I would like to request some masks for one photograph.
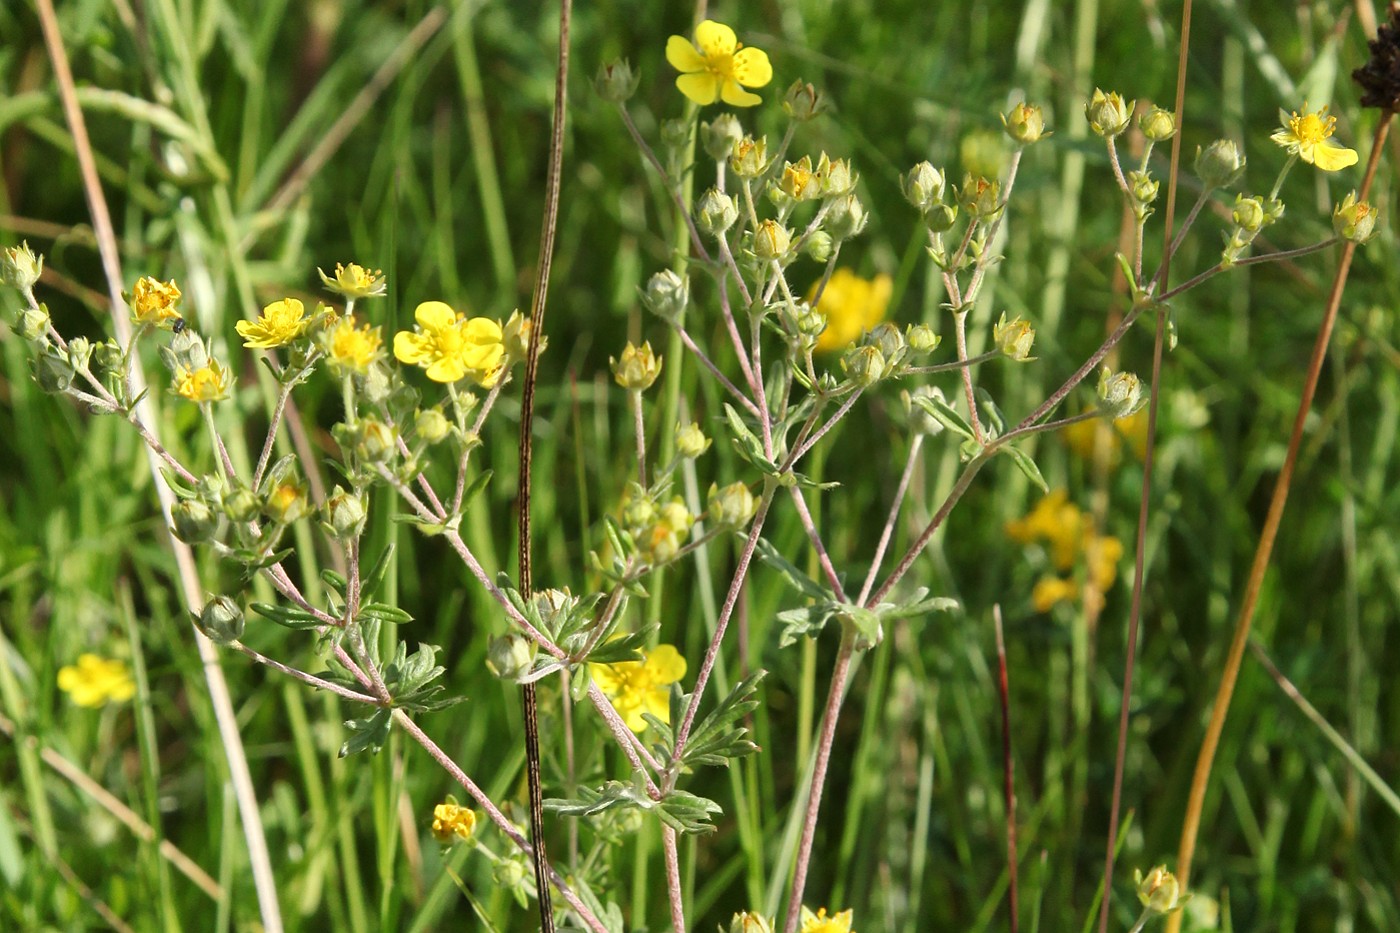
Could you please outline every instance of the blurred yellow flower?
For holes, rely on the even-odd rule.
[[[817,301],[816,309],[826,320],[827,326],[818,338],[815,348],[816,352],[830,352],[845,349],[885,318],[892,293],[893,282],[888,274],[880,274],[871,280],[862,279],[849,269],[839,267],[833,273]],[[816,296],[817,282],[807,293],[807,299],[810,303]]]
[[[1079,589],[1073,581],[1052,575],[1046,575],[1035,583],[1032,593],[1032,604],[1038,613],[1047,613],[1060,602],[1074,602],[1079,594]]]
[[[1023,544],[1044,541],[1049,543],[1053,564],[1062,571],[1072,567],[1079,553],[1083,537],[1084,522],[1081,509],[1067,501],[1067,492],[1062,489],[1053,491],[1041,499],[1029,514],[1006,524],[1005,532],[1012,540]]]
[[[163,282],[148,276],[136,281],[131,297],[131,307],[135,321],[141,324],[157,324],[182,317],[175,306],[181,297],[181,293],[174,280]]]
[[[669,687],[684,678],[687,668],[686,662],[674,646],[662,644],[645,654],[642,661],[626,661],[609,664],[590,664],[590,672],[593,680],[609,698],[630,729],[639,733],[645,731],[646,725],[642,713],[648,713],[669,724]]]
[[[370,366],[380,355],[382,340],[379,328],[365,324],[358,327],[354,316],[337,319],[324,333],[322,342],[329,362],[343,373],[353,372],[363,376]]]
[[[1006,523],[1005,530],[1010,539],[1024,544],[1042,542],[1048,546],[1052,563],[1059,572],[1069,572],[1079,563],[1085,567],[1082,583],[1072,575],[1065,577],[1053,573],[1042,576],[1033,587],[1031,601],[1037,612],[1047,612],[1061,602],[1073,603],[1083,598],[1087,609],[1096,612],[1102,608],[1105,595],[1114,584],[1124,551],[1121,541],[1114,536],[1100,535],[1078,507],[1068,502],[1066,490],[1056,490],[1045,496],[1025,517]]]
[[[210,360],[205,366],[194,370],[182,367],[177,371],[174,392],[190,401],[201,403],[216,401],[227,398],[232,381],[230,372],[214,360]]]
[[[98,708],[109,702],[124,702],[134,697],[136,686],[126,662],[114,659],[109,660],[90,653],[79,655],[76,665],[63,666],[58,673],[57,682],[60,689],[67,693],[75,704],[89,708]]]
[[[1148,411],[1145,407],[1131,415],[1107,423],[1102,419],[1093,419],[1074,423],[1064,428],[1062,434],[1065,443],[1074,454],[1091,462],[1096,455],[1096,448],[1099,443],[1105,444],[1109,466],[1115,466],[1120,462],[1122,445],[1125,440],[1139,460],[1145,456]]]
[[[300,336],[309,324],[303,303],[296,298],[283,298],[264,307],[259,318],[254,321],[238,321],[234,328],[243,339],[245,348],[270,349],[287,345]]]
[[[415,310],[416,332],[401,331],[394,338],[394,356],[402,362],[422,366],[431,380],[443,383],[454,383],[468,376],[480,386],[489,388],[494,385],[502,372],[505,353],[502,328],[498,322],[485,318],[468,318],[460,315],[444,302],[430,301],[419,304]]]
[[[438,842],[446,844],[457,839],[465,840],[470,838],[474,829],[476,818],[472,810],[450,801],[435,805],[432,831]]]
[[[1358,160],[1357,152],[1329,140],[1335,131],[1337,117],[1328,115],[1325,107],[1315,112],[1306,112],[1301,115],[1295,111],[1284,119],[1284,126],[1270,136],[1273,141],[1309,163],[1326,172],[1335,172],[1355,164]]]
[[[852,933],[853,911],[848,909],[828,918],[826,908],[821,908],[815,913],[803,905],[801,912],[801,922],[800,933]]]
[[[733,106],[750,107],[762,102],[760,97],[740,87],[763,87],[771,81],[773,74],[768,55],[757,48],[743,48],[729,26],[710,20],[704,20],[696,27],[694,44],[681,35],[672,35],[667,42],[666,55],[668,62],[682,74],[676,79],[676,86],[685,96],[696,104],[709,105],[720,99]]]

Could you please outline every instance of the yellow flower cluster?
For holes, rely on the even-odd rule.
[[[57,684],[79,706],[98,709],[110,701],[120,703],[131,699],[136,691],[136,686],[126,662],[114,659],[104,659],[89,652],[79,656],[76,665],[63,666],[58,673]]]
[[[447,844],[458,839],[465,840],[471,838],[477,818],[472,810],[450,801],[435,805],[432,832],[439,843]]]
[[[892,293],[893,283],[889,275],[881,273],[870,280],[862,278],[847,268],[839,268],[834,271],[817,301],[816,309],[825,319],[828,324],[816,342],[815,350],[820,353],[838,351],[848,347],[885,318]],[[806,297],[810,303],[816,297],[817,283],[812,286]]]
[[[416,330],[396,333],[393,353],[400,362],[424,367],[428,379],[442,383],[454,383],[469,376],[479,387],[493,387],[502,374],[506,354],[501,323],[483,317],[471,318],[459,314],[443,301],[429,301],[418,305],[415,311]]]
[[[1095,612],[1102,608],[1104,597],[1116,579],[1118,565],[1123,556],[1123,545],[1117,537],[1100,535],[1079,507],[1067,501],[1067,492],[1057,489],[1043,498],[1028,515],[1005,526],[1007,536],[1020,544],[1041,542],[1047,545],[1052,563],[1059,572],[1065,573],[1082,563],[1085,570],[1083,583],[1071,578],[1048,573],[1036,583],[1032,593],[1032,602],[1038,612],[1047,612],[1059,603],[1076,601],[1083,597],[1087,608]]]
[[[853,911],[849,909],[828,917],[825,908],[821,908],[815,913],[803,905],[801,912],[801,922],[800,933],[852,933]]]
[[[590,672],[593,680],[611,701],[630,729],[639,734],[647,727],[642,713],[650,713],[661,721],[669,723],[669,687],[686,676],[687,663],[674,646],[662,644],[645,654],[642,661],[626,661],[609,664],[590,664]]]

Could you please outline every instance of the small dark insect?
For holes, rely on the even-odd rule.
[[[184,331],[186,327],[185,319],[177,317],[171,322],[171,329],[173,333],[178,334]]]

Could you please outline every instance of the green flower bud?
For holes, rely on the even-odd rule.
[[[245,615],[238,603],[226,596],[215,596],[207,602],[196,619],[196,625],[203,634],[216,644],[225,645],[235,642],[242,637],[245,626]]]
[[[849,161],[844,159],[831,160],[824,151],[818,161],[816,173],[820,180],[822,195],[827,198],[844,196],[854,190],[858,177],[851,169]]]
[[[757,511],[757,502],[747,486],[741,482],[736,482],[721,488],[712,483],[708,495],[708,514],[717,525],[733,528],[741,528],[747,525]]]
[[[1099,411],[1107,417],[1114,419],[1126,417],[1135,413],[1146,403],[1140,379],[1135,374],[1128,372],[1113,373],[1106,365],[1101,370],[1097,388],[1096,402]]]
[[[684,313],[689,303],[688,282],[672,270],[668,269],[654,275],[650,278],[642,295],[643,304],[651,311],[668,322],[676,322]]]
[[[1158,196],[1160,185],[1147,171],[1129,171],[1126,177],[1133,201],[1139,206],[1145,206],[1154,202]]]
[[[363,461],[370,463],[387,463],[397,454],[397,431],[377,419],[364,417],[358,424],[358,435],[355,447],[355,455]]]
[[[756,256],[764,261],[780,260],[786,257],[791,245],[791,231],[774,220],[766,219],[760,223],[753,237],[753,249]]]
[[[745,911],[734,915],[729,926],[728,933],[772,933],[773,927],[772,922],[761,915]]]
[[[833,200],[824,227],[836,241],[841,241],[854,237],[863,231],[868,221],[868,215],[861,201],[852,193]]]
[[[952,228],[956,221],[959,211],[957,204],[937,204],[924,215],[924,223],[930,231],[936,233],[946,232]]]
[[[701,124],[701,139],[705,150],[710,157],[717,162],[725,161],[733,154],[735,146],[744,136],[743,130],[738,118],[731,113],[726,113],[717,117],[714,121]]]
[[[1266,223],[1267,219],[1262,199],[1258,197],[1246,197],[1242,195],[1237,195],[1232,212],[1232,220],[1234,224],[1243,230],[1251,234],[1257,233]]]
[[[820,178],[813,171],[810,156],[803,156],[797,163],[787,162],[778,183],[780,190],[796,202],[816,199],[822,195]]]
[[[882,351],[876,346],[867,345],[851,348],[843,357],[841,363],[843,370],[851,381],[862,388],[868,387],[879,381],[887,373],[887,363]]]
[[[620,360],[610,357],[610,364],[617,384],[631,391],[645,391],[653,384],[661,371],[662,358],[654,354],[649,342],[645,342],[640,348],[628,341]]]
[[[548,633],[555,633],[559,631],[563,623],[579,604],[579,599],[572,594],[568,587],[562,588],[549,588],[535,593],[531,600],[532,605]]]
[[[1016,361],[1028,361],[1034,358],[1030,354],[1035,334],[1032,327],[1018,316],[1008,322],[1004,311],[993,331],[993,340],[1004,356]]]
[[[1000,200],[1000,182],[989,180],[985,177],[968,174],[964,178],[963,186],[958,190],[958,204],[976,221],[991,221],[1004,207]]]
[[[825,263],[830,259],[834,246],[834,241],[831,235],[824,230],[816,230],[806,238],[802,245],[802,251],[817,263]]]
[[[799,335],[814,341],[828,327],[828,321],[826,315],[807,303],[799,301],[791,311],[790,316],[793,326]]]
[[[225,494],[222,498],[221,505],[224,513],[231,522],[244,523],[252,521],[259,517],[262,512],[262,503],[256,494],[247,489],[239,488]]]
[[[691,125],[688,121],[678,118],[663,120],[660,128],[660,137],[665,148],[673,152],[678,152],[688,147],[690,140]]]
[[[47,333],[50,322],[50,317],[46,306],[41,304],[38,308],[26,308],[19,313],[16,330],[21,337],[30,341],[38,341],[42,339],[47,339]]]
[[[905,353],[906,347],[904,336],[895,324],[888,322],[884,322],[876,326],[865,335],[864,343],[879,348],[886,362],[888,368],[892,368],[900,362]]]
[[[924,161],[914,166],[909,173],[901,176],[901,187],[904,195],[911,205],[920,211],[926,213],[942,202],[946,186],[945,175],[928,162]]]
[[[100,370],[106,372],[115,372],[121,367],[123,360],[123,354],[120,346],[114,340],[110,339],[94,345],[92,355],[95,366]]]
[[[1138,120],[1140,128],[1146,138],[1154,143],[1165,141],[1174,136],[1177,130],[1175,116],[1172,112],[1153,105],[1141,114]]]
[[[168,366],[174,371],[181,369],[195,371],[206,368],[209,364],[209,356],[207,348],[202,338],[188,328],[173,335],[166,349],[168,353],[164,354]]]
[[[41,275],[43,264],[43,258],[32,251],[25,241],[20,246],[0,248],[0,283],[13,287],[23,292],[29,292],[38,281]]]
[[[518,892],[517,897],[521,902],[523,907],[525,895],[524,888],[525,881],[530,872],[524,863],[518,857],[506,857],[495,861],[492,867],[493,882],[497,887],[507,891]]]
[[[1358,201],[1354,191],[1347,194],[1341,203],[1336,206],[1333,213],[1333,226],[1337,236],[1362,245],[1373,236],[1378,213],[1377,209],[1365,201]]]
[[[264,513],[271,521],[285,525],[290,524],[310,514],[312,510],[308,501],[305,487],[297,482],[289,480],[275,485],[268,494],[263,504]]]
[[[711,445],[712,440],[706,436],[698,425],[692,422],[679,429],[676,436],[676,442],[678,453],[686,459],[696,459],[707,451]]]
[[[1186,899],[1181,896],[1179,882],[1172,873],[1166,870],[1165,866],[1159,866],[1151,870],[1145,878],[1139,870],[1135,871],[1135,880],[1139,899],[1144,907],[1158,914],[1166,914],[1176,909]]]
[[[323,526],[328,535],[342,541],[348,541],[360,536],[366,524],[367,515],[365,502],[358,496],[337,485],[325,504],[326,519]]]
[[[43,391],[53,394],[66,392],[70,387],[76,374],[71,364],[66,358],[52,351],[32,359],[30,364],[31,372],[37,383]]]
[[[488,648],[487,667],[494,675],[503,680],[519,682],[531,672],[538,650],[535,643],[522,635],[511,633],[491,639]]]
[[[640,76],[634,72],[626,58],[601,65],[594,81],[594,88],[602,99],[611,103],[621,104],[630,99],[638,88]]]
[[[931,327],[925,324],[916,324],[908,327],[904,336],[909,349],[918,353],[928,353],[934,351],[941,343],[941,337],[935,333]]]
[[[527,359],[533,330],[533,322],[516,308],[504,324],[502,338],[507,356],[512,364]],[[541,337],[539,352],[543,353],[548,344],[547,337]]]
[[[913,432],[931,437],[940,434],[945,428],[944,424],[930,414],[917,403],[919,399],[935,399],[940,402],[946,401],[942,390],[932,386],[919,386],[911,391],[907,390],[901,392],[900,398],[907,421]]]
[[[1127,129],[1135,106],[1135,101],[1125,102],[1117,92],[1105,94],[1101,89],[1096,89],[1085,108],[1085,114],[1091,128],[1095,134],[1105,138],[1115,138]]]
[[[420,410],[415,414],[414,431],[415,437],[430,445],[435,444],[447,437],[450,432],[452,425],[440,409],[434,407]]]
[[[696,204],[695,217],[697,227],[701,233],[718,239],[735,223],[739,215],[739,208],[735,198],[712,187],[703,194]]]
[[[826,100],[822,95],[811,83],[805,83],[798,79],[787,90],[782,102],[782,109],[790,118],[797,122],[807,122],[827,110]]]
[[[655,503],[641,491],[637,492],[624,502],[621,514],[621,520],[623,527],[632,532],[639,533],[655,522],[657,513]]]
[[[218,527],[218,516],[206,503],[198,499],[185,499],[174,503],[171,508],[172,531],[176,538],[185,543],[193,545],[213,539]]]
[[[1008,135],[1020,145],[1028,145],[1038,141],[1045,136],[1043,113],[1040,107],[1022,102],[1016,105],[1009,114],[1002,115],[1002,121]]]
[[[1247,160],[1241,155],[1237,146],[1231,139],[1220,139],[1212,143],[1203,150],[1198,147],[1195,163],[1195,173],[1210,188],[1225,188],[1235,183],[1243,174]]]
[[[755,140],[750,136],[745,136],[735,144],[729,159],[729,167],[739,178],[755,179],[762,175],[767,167],[766,136]]]
[[[67,351],[68,360],[75,370],[80,370],[86,368],[92,354],[92,345],[86,337],[78,336],[71,339],[68,344]]]

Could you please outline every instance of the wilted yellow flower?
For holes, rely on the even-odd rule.
[[[816,310],[826,319],[827,325],[817,340],[815,348],[816,352],[830,352],[844,349],[885,318],[894,283],[888,274],[880,274],[869,280],[861,278],[849,269],[839,268],[833,272],[816,305]],[[806,297],[809,303],[815,298],[817,285],[813,284]]]
[[[853,911],[848,909],[828,918],[825,908],[820,908],[815,914],[804,905],[801,910],[801,922],[800,933],[854,933],[851,926],[853,919]]]
[[[353,372],[364,376],[370,365],[380,356],[382,344],[380,329],[366,324],[357,326],[356,318],[351,316],[337,320],[323,333],[322,342],[329,363],[342,372]]]
[[[288,297],[272,303],[264,307],[259,318],[254,321],[238,321],[234,328],[243,339],[245,348],[268,349],[284,346],[301,336],[309,323],[303,303],[297,299]]]
[[[402,331],[395,335],[394,356],[402,362],[422,366],[428,378],[441,383],[453,383],[469,376],[481,387],[493,386],[501,374],[505,353],[502,328],[498,322],[485,318],[468,318],[458,314],[443,301],[430,301],[419,304],[415,310],[415,317],[418,327],[415,332]]]
[[[645,731],[646,723],[642,714],[648,712],[663,722],[669,723],[669,686],[684,678],[687,668],[686,662],[673,645],[659,645],[640,661],[626,661],[609,664],[590,664],[590,672],[593,679],[612,702],[630,729],[639,733]]]
[[[381,297],[386,293],[387,283],[381,270],[371,271],[353,262],[347,266],[337,262],[333,276],[329,276],[318,267],[318,274],[328,289],[350,299]]]
[[[131,307],[135,321],[141,324],[158,324],[181,316],[175,306],[181,297],[181,293],[174,280],[163,282],[148,276],[136,281],[131,297]]]
[[[672,35],[668,40],[666,55],[668,62],[682,73],[676,80],[677,87],[689,100],[701,105],[709,105],[720,99],[733,106],[748,107],[762,102],[759,96],[746,91],[740,87],[763,87],[771,81],[773,72],[768,55],[757,48],[743,48],[730,26],[706,19],[696,27],[694,44],[681,35]]]
[[[446,844],[457,839],[465,840],[470,838],[474,829],[476,818],[472,810],[452,802],[437,804],[434,808],[434,818],[432,824],[432,831],[438,842]]]
[[[192,370],[182,367],[176,372],[175,394],[197,403],[212,402],[227,398],[232,381],[230,372],[214,360],[210,360],[205,366]]]
[[[90,653],[79,655],[76,665],[63,666],[58,673],[57,684],[79,707],[98,708],[109,702],[124,702],[134,697],[136,686],[126,662],[114,659],[109,660]]]
[[[1279,114],[1285,124],[1270,139],[1307,162],[1326,172],[1334,172],[1355,164],[1358,160],[1357,152],[1329,140],[1335,131],[1336,117],[1328,115],[1325,107],[1318,111],[1300,114],[1296,111],[1289,115]]]

